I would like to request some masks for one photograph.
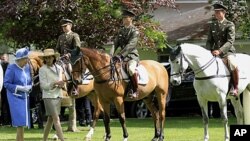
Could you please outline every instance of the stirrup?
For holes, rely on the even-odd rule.
[[[136,99],[138,96],[137,92],[133,92],[133,90],[130,90],[128,93],[128,97],[131,99]]]
[[[73,88],[72,92],[72,96],[78,96],[79,94],[76,88]]]

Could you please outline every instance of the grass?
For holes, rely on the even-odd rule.
[[[165,130],[165,140],[176,141],[199,141],[203,140],[203,128],[202,119],[199,115],[194,117],[166,117]],[[142,141],[148,141],[152,139],[154,132],[153,126],[153,122],[151,118],[145,119],[127,119],[127,127],[129,135],[129,141],[135,141],[137,140]],[[210,141],[218,141],[223,140],[224,136],[224,131],[221,119],[210,119],[209,128],[210,137]],[[16,133],[16,128],[5,126],[0,126],[0,141],[14,141]],[[81,132],[64,132],[65,137],[67,141],[83,141],[85,136],[88,131],[88,127],[78,127]],[[111,122],[111,130],[112,136],[111,141],[118,141],[122,140],[122,130],[118,119],[112,119]],[[42,141],[43,130],[39,129],[25,129],[25,141]],[[103,141],[104,129],[103,123],[100,119],[97,124],[94,135],[92,141]],[[233,117],[229,117],[229,124],[235,124],[237,120]],[[63,130],[65,131],[67,128],[67,124],[63,122]],[[53,135],[55,131],[51,131],[50,136],[50,139]]]

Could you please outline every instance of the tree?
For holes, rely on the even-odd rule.
[[[19,47],[25,44],[31,44],[35,45],[37,49],[41,49],[53,47],[55,46],[58,36],[62,33],[59,23],[62,18],[68,18],[74,20],[74,26],[73,30],[79,34],[82,41],[87,42],[88,46],[95,48],[101,46],[110,40],[110,39],[118,30],[120,23],[120,17],[122,8],[128,8],[132,10],[136,10],[136,12],[140,17],[136,24],[142,32],[141,36],[140,45],[144,47],[164,47],[164,43],[166,39],[166,34],[159,29],[159,24],[153,21],[149,16],[145,15],[148,10],[152,10],[157,6],[169,6],[175,8],[175,0],[156,0],[152,2],[148,0],[142,0],[138,1],[132,0],[49,0],[2,0],[0,7],[0,21],[2,42],[6,43],[13,48]]]

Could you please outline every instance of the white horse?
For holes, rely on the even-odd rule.
[[[245,54],[237,54],[236,59],[237,57],[238,67],[240,71],[239,90],[239,94],[243,92],[243,107],[241,106],[240,98],[236,98],[232,96],[228,96],[227,94],[229,90],[230,73],[225,65],[220,58],[212,56],[211,52],[204,48],[197,45],[185,43],[180,45],[177,47],[172,49],[169,61],[171,66],[171,75],[170,82],[174,85],[179,85],[181,82],[181,77],[185,72],[188,66],[191,68],[195,75],[194,83],[193,84],[202,113],[204,125],[204,141],[209,141],[208,126],[208,107],[207,105],[208,101],[218,101],[220,107],[221,115],[223,119],[225,135],[225,141],[229,141],[228,123],[227,110],[227,98],[229,98],[234,106],[235,112],[237,119],[238,124],[250,124],[250,106],[249,102],[250,96],[250,56]],[[243,108],[244,106],[244,115],[243,112]]]

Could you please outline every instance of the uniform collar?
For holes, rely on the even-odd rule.
[[[68,32],[64,34],[68,34],[67,35],[73,32],[71,31]]]
[[[129,28],[133,26],[131,23],[129,26],[124,26],[125,28]]]
[[[226,20],[226,19],[225,18],[222,20],[217,22],[222,23]]]

